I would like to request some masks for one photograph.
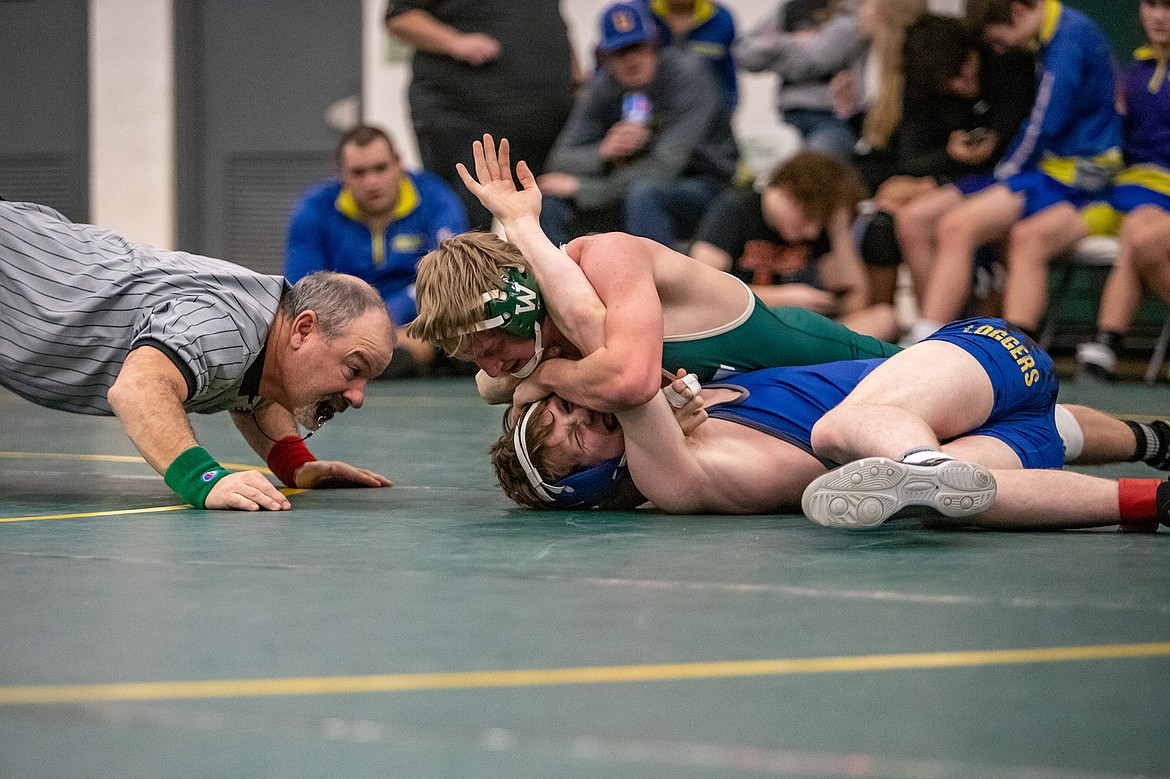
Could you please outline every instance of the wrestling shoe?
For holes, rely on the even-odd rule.
[[[995,479],[988,470],[976,464],[950,459],[937,459],[914,465],[880,457],[871,457],[848,463],[814,480],[802,494],[802,509],[808,518],[822,526],[864,528],[879,525],[904,508],[911,506],[927,506],[948,517],[964,517],[986,510],[996,497]]]
[[[1111,383],[1117,381],[1117,359],[1113,350],[1108,345],[1093,341],[1078,344],[1076,351],[1076,380],[1092,383]]]

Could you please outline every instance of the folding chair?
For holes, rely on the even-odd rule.
[[[1065,301],[1071,284],[1078,267],[1101,268],[1107,270],[1111,268],[1116,258],[1118,243],[1116,238],[1105,236],[1091,236],[1082,240],[1069,252],[1054,259],[1051,265],[1054,282],[1051,287],[1050,299],[1039,342],[1040,346],[1045,349],[1051,348],[1056,329],[1056,318],[1054,314]]]

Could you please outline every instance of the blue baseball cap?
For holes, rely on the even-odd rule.
[[[602,53],[608,53],[628,46],[645,43],[656,39],[657,34],[655,25],[646,7],[638,3],[620,2],[609,6],[603,12],[601,18],[601,37],[596,50]]]

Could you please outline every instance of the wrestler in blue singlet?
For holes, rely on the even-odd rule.
[[[928,340],[946,341],[961,347],[980,362],[992,383],[994,394],[993,410],[984,424],[962,436],[984,435],[1003,441],[1017,454],[1025,468],[1062,468],[1063,446],[1053,418],[1058,382],[1051,358],[1026,336],[1000,319],[980,318],[955,322],[937,331]],[[811,428],[828,411],[835,406],[884,359],[840,361],[816,366],[774,368],[737,375],[729,381],[708,386],[742,391],[738,399],[707,407],[708,416],[749,426],[792,444],[811,454]],[[829,468],[840,464],[819,457]]]

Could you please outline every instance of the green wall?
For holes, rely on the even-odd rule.
[[[1138,0],[1062,0],[1067,6],[1081,10],[1097,22],[1109,38],[1118,61],[1124,66],[1132,59],[1133,50],[1144,42],[1138,17]]]

